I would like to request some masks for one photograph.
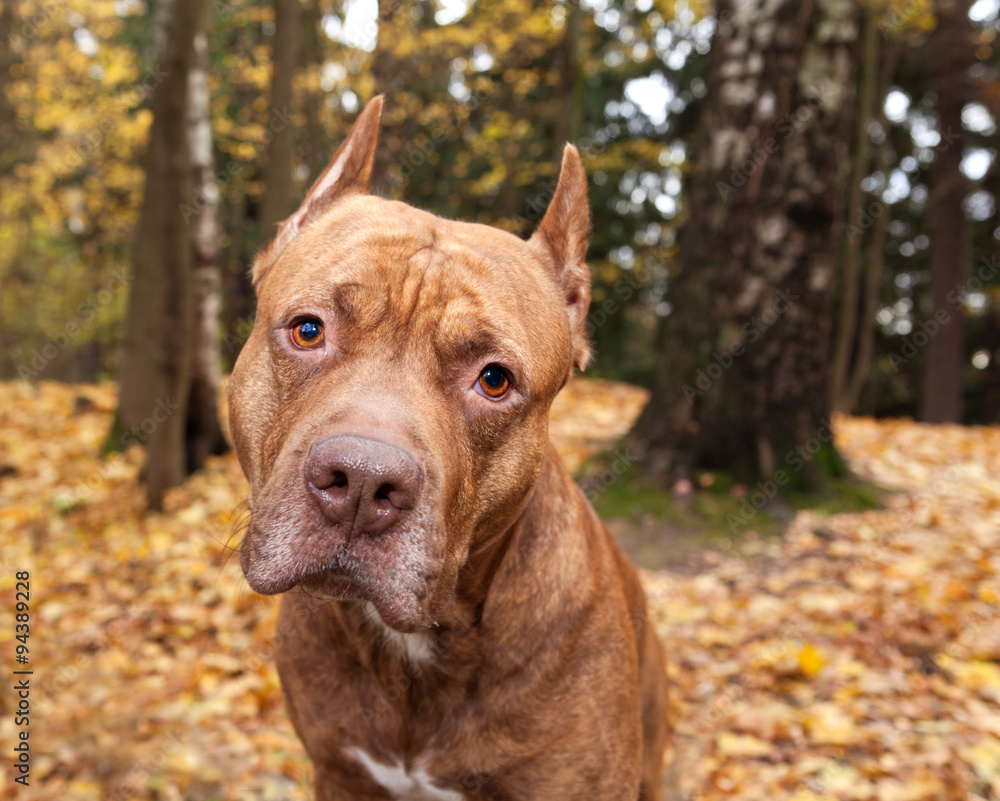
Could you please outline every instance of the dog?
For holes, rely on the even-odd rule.
[[[251,268],[259,305],[254,328],[237,361],[229,387],[230,420],[237,455],[249,482],[250,523],[240,546],[242,568],[251,587],[261,594],[284,593],[279,614],[277,664],[291,720],[315,766],[315,792],[319,801],[384,799],[660,801],[661,760],[667,739],[665,666],[661,646],[647,619],[645,596],[634,570],[571,478],[548,439],[548,412],[555,395],[591,356],[585,324],[590,293],[585,254],[590,225],[586,177],[577,149],[567,144],[555,193],[537,230],[527,242],[496,228],[450,220],[368,193],[383,102],[381,95],[368,103],[328,167]]]

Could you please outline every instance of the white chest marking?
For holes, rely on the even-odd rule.
[[[374,760],[367,752],[357,747],[351,747],[345,751],[365,767],[376,782],[395,798],[401,801],[463,801],[464,796],[454,791],[442,789],[434,785],[432,777],[422,768],[415,765],[409,772],[400,760],[393,765],[385,765]]]
[[[376,608],[370,601],[365,601],[365,608],[369,617],[377,626],[381,630],[384,637],[397,648],[402,651],[410,662],[416,664],[425,664],[434,660],[434,652],[432,642],[429,634],[423,632],[415,633],[404,633],[394,630],[385,623]]]

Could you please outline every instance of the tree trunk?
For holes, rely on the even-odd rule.
[[[560,161],[566,142],[576,142],[578,135],[580,105],[578,101],[579,81],[579,41],[581,34],[581,22],[582,12],[578,3],[571,2],[567,6],[564,34],[557,52],[559,79],[559,112],[555,118],[553,155],[556,162]]]
[[[10,0],[6,0],[0,4],[0,143],[0,174],[4,174],[13,160],[5,153],[16,139],[16,114],[6,95],[6,90],[12,79],[11,69],[17,59],[11,47],[16,21],[14,3]]]
[[[879,305],[885,257],[885,242],[890,215],[887,210],[875,218],[865,268],[864,291],[857,331],[856,352],[847,382],[842,410],[855,414],[861,404],[862,394],[873,359],[876,329],[876,315]],[[883,132],[888,132],[888,124],[884,107],[884,102],[894,79],[902,52],[898,43],[890,42],[883,45],[883,52],[879,70],[881,74],[878,107],[875,117],[876,122]],[[880,168],[884,166],[889,139],[886,134],[877,146],[873,163]]]
[[[181,209],[192,197],[186,114],[189,75],[194,61],[193,43],[205,0],[173,0],[162,5],[162,45],[159,72],[164,78],[155,88],[152,101],[153,119],[147,156],[144,199],[134,247],[133,280],[124,329],[119,413],[110,445],[119,449],[139,441],[148,445],[147,462],[143,475],[151,508],[160,508],[165,490],[181,482],[185,475],[184,433],[190,378],[191,332],[193,323],[189,228]]]
[[[859,217],[865,214],[862,204],[865,198],[861,183],[871,170],[871,137],[869,127],[876,113],[876,103],[885,100],[876,94],[879,87],[879,33],[873,10],[866,13],[863,52],[863,67],[860,82],[860,93],[852,168],[847,207],[847,231],[843,264],[844,268],[840,282],[840,308],[833,351],[831,378],[831,399],[834,410],[848,412],[848,394],[850,369],[856,350],[861,289],[861,264],[864,235],[861,227],[851,224]],[[879,219],[887,216],[883,211]]]
[[[275,29],[272,54],[271,111],[269,122],[270,140],[268,144],[265,174],[265,188],[260,209],[260,227],[262,244],[271,240],[277,231],[277,225],[292,212],[292,152],[296,142],[295,131],[289,121],[293,99],[293,81],[300,58],[302,13],[299,0],[274,0]]]
[[[316,180],[326,165],[326,161],[323,156],[324,130],[319,117],[320,107],[324,102],[325,96],[321,88],[317,83],[323,63],[323,47],[321,43],[321,34],[322,10],[319,5],[319,0],[307,0],[302,12],[303,41],[301,67],[311,78],[306,94],[305,106],[307,155],[305,163],[309,170],[308,182]]]
[[[886,236],[889,218],[889,213],[881,214],[875,221],[872,238],[868,251],[863,300],[857,334],[857,346],[855,358],[848,381],[843,401],[843,411],[856,414],[861,404],[862,394],[873,359],[876,329],[876,315],[878,311],[885,257]],[[886,140],[877,148],[881,158],[886,148]]]
[[[186,469],[189,474],[202,467],[209,455],[225,453],[228,447],[218,416],[218,395],[220,380],[220,315],[221,293],[219,226],[220,191],[213,178],[214,161],[208,76],[209,67],[208,34],[209,14],[203,13],[194,41],[195,65],[190,74],[188,90],[188,119],[192,177],[196,200],[190,215],[194,315],[190,390],[188,396],[186,434]]]
[[[855,107],[853,90],[858,32],[858,6],[850,0],[824,2],[721,0],[717,9],[718,26],[710,58],[707,94],[701,114],[699,143],[690,193],[690,214],[680,240],[678,262],[669,279],[668,297],[673,309],[662,324],[660,364],[652,395],[631,436],[637,453],[651,478],[684,477],[694,467],[724,469],[768,487],[813,486],[840,463],[830,440],[828,379],[836,246],[844,204],[842,195]]]
[[[16,113],[14,109],[7,99],[6,92],[12,77],[11,69],[16,62],[16,57],[11,47],[16,20],[14,6],[10,0],[0,0],[0,177],[7,178],[18,160],[14,142],[24,141],[18,130]],[[0,303],[0,378],[17,376],[16,356],[17,347],[9,345],[4,309],[4,304]],[[12,272],[0,270],[0,299],[7,290],[6,286]],[[11,376],[7,376],[7,363]]]
[[[399,39],[412,35],[414,23],[410,15],[410,7],[399,0],[381,0],[378,4],[377,43],[371,58],[370,74],[374,82],[374,92],[384,94],[390,99],[398,97],[407,85],[407,71],[396,56],[394,46]],[[393,181],[394,172],[400,152],[395,153],[391,143],[406,141],[405,118],[391,100],[381,119],[379,138],[369,189],[372,194],[390,197],[394,189],[400,188]]]
[[[930,236],[929,252],[931,308],[928,315],[928,329],[939,326],[933,335],[929,334],[923,372],[923,389],[919,415],[921,420],[934,423],[962,422],[963,312],[949,301],[949,295],[960,287],[967,262],[966,222],[962,204],[968,190],[968,182],[960,168],[965,138],[961,118],[962,108],[970,100],[969,69],[975,60],[971,25],[968,18],[970,0],[957,0],[937,5],[938,25],[928,38],[926,50],[934,67],[932,85],[936,94],[941,138],[931,171],[927,214]]]
[[[254,291],[246,268],[247,260],[252,254],[246,253],[248,237],[247,233],[248,207],[246,195],[242,193],[237,201],[230,204],[227,228],[231,235],[223,256],[224,296],[225,304],[223,312],[225,332],[223,354],[226,372],[231,372],[244,342],[249,334],[254,318]]]

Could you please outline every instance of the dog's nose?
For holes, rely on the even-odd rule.
[[[308,484],[323,513],[331,522],[347,524],[362,532],[376,534],[383,532],[416,504],[421,484],[421,472],[415,461],[402,449],[381,441],[357,436],[337,435],[316,443],[311,447],[305,471]]]

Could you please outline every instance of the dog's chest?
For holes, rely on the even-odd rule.
[[[402,801],[464,801],[464,796],[457,792],[439,787],[434,780],[418,762],[408,769],[401,760],[389,765],[377,760],[361,748],[353,747],[346,750],[348,754],[367,769],[372,778],[395,799]]]

